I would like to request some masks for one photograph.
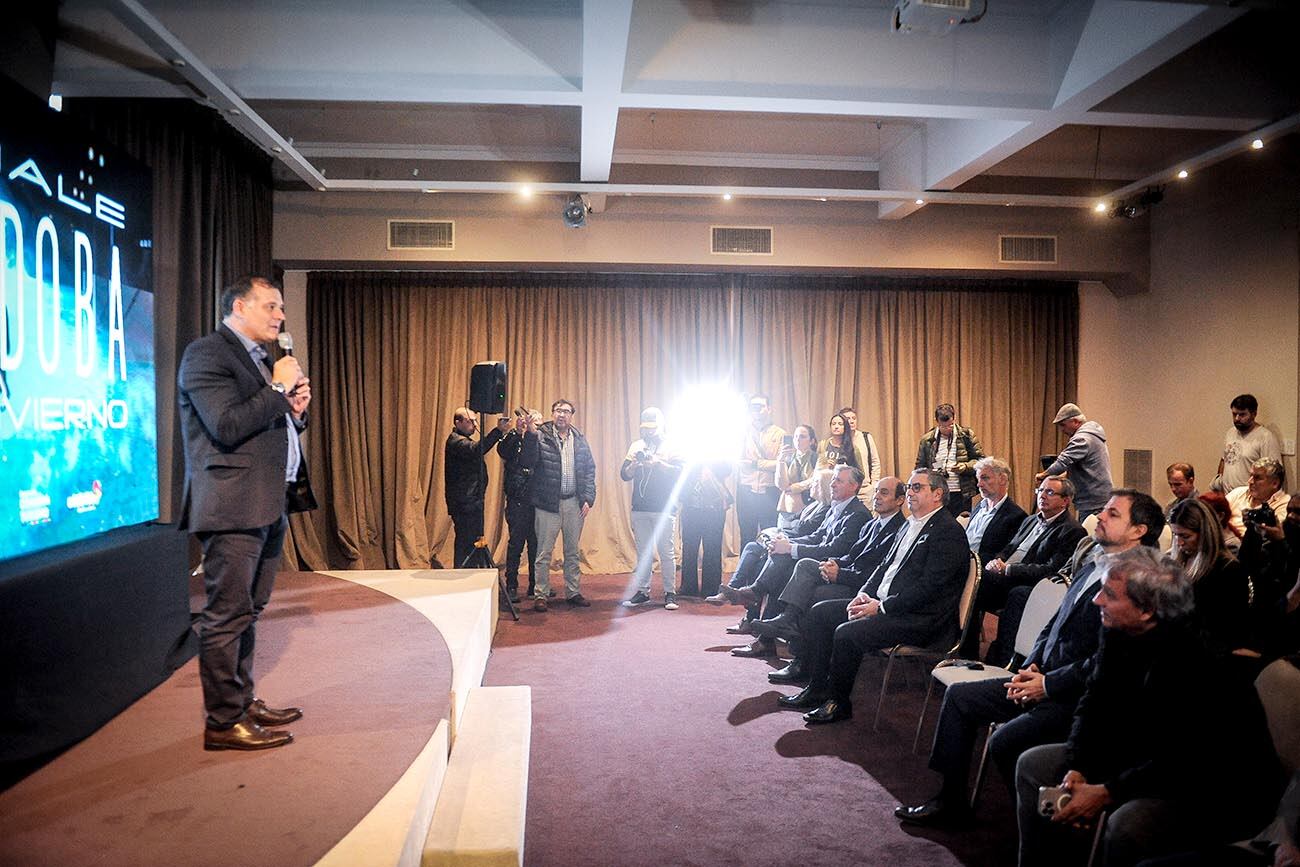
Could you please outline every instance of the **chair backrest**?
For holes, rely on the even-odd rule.
[[[967,527],[969,522],[970,518],[969,514],[961,514],[963,515],[956,516],[956,520],[963,529]]]
[[[967,578],[961,595],[959,599],[958,616],[959,633],[957,643],[952,650],[953,654],[964,644],[968,632],[975,624],[975,603],[979,585],[982,575],[982,570],[977,556],[972,553],[969,563]]]
[[[1286,659],[1279,659],[1268,665],[1256,678],[1255,685],[1266,714],[1268,725],[1275,749],[1282,765],[1288,775],[1294,773],[1300,765],[1300,669]]]
[[[1094,513],[1082,521],[1082,526],[1088,537],[1092,537],[1098,521],[1098,516]]]
[[[1068,589],[1067,585],[1053,581],[1050,577],[1041,579],[1034,587],[1026,603],[1016,635],[1014,651],[1022,658],[1028,656],[1042,630],[1057,610]]]

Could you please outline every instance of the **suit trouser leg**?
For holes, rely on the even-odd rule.
[[[200,643],[200,671],[208,727],[227,728],[239,721],[254,696],[253,663],[257,619],[269,601],[278,568],[288,520],[282,516],[276,523],[258,529],[196,534],[204,551],[204,578],[207,600],[199,622]]]
[[[1038,793],[1040,786],[1058,786],[1067,769],[1065,743],[1055,743],[1034,747],[1022,754],[1017,762],[1015,776],[1016,804],[1019,838],[1019,866],[1026,867],[1064,863],[1072,863],[1071,850],[1080,845],[1086,846],[1079,835],[1052,823],[1038,814]]]
[[[914,630],[884,614],[852,620],[842,624],[835,630],[829,670],[831,696],[842,702],[849,701],[861,662],[867,653],[889,647],[901,642],[917,643],[918,637]]]
[[[1020,708],[1006,698],[1005,679],[953,684],[948,687],[943,698],[928,766],[944,775],[944,794],[964,802],[971,758],[979,730],[991,722],[1005,722],[1020,714]]]
[[[757,578],[753,586],[761,604],[765,597],[767,602],[766,616],[774,617],[784,609],[784,603],[779,600],[779,595],[785,588],[796,566],[796,562],[789,555],[775,554],[770,557]],[[751,616],[758,616],[758,606],[757,605],[750,609]]]
[[[1032,588],[1022,586],[1009,589],[999,617],[997,634],[987,653],[986,659],[993,664],[1004,665],[1014,656],[1016,635]]]
[[[812,558],[802,558],[796,563],[792,574],[785,587],[780,593],[779,599],[788,607],[803,613],[811,607],[814,595],[819,586],[828,586],[820,573],[820,562]]]
[[[1075,706],[1075,702],[1063,703],[1050,700],[1042,700],[1032,705],[1023,713],[1011,719],[997,729],[989,739],[989,755],[1015,798],[1015,767],[1019,756],[1032,747],[1050,743],[1064,742],[1070,734]]]
[[[810,679],[810,688],[821,690],[826,689],[835,632],[838,626],[848,621],[846,606],[838,600],[828,600],[813,605],[803,622],[802,642],[804,659]]]

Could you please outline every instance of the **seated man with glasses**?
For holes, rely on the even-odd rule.
[[[984,612],[1005,612],[999,621],[998,640],[990,649],[988,659],[1003,662],[1010,654],[1028,590],[1042,578],[1054,575],[1068,562],[1078,543],[1085,535],[1083,527],[1069,514],[1075,491],[1073,484],[1065,477],[1051,477],[1041,481],[1036,492],[1038,511],[1024,519],[1011,541],[985,566],[976,601],[977,617]],[[1007,608],[1009,596],[1017,588],[1027,588],[1024,594],[1017,594],[1017,605]],[[963,648],[964,655],[970,656],[975,648]]]
[[[866,653],[902,643],[926,645],[956,637],[957,606],[967,575],[971,555],[963,528],[943,506],[948,488],[943,472],[917,468],[908,481],[906,499],[911,515],[892,550],[872,573],[857,595],[846,604],[836,598],[814,604],[805,619],[806,655],[810,680],[808,687],[796,695],[777,699],[783,707],[814,708],[803,717],[808,723],[830,723],[852,717],[850,695],[861,661]]]

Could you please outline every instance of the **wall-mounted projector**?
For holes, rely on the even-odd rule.
[[[965,22],[971,10],[971,0],[896,0],[890,23],[891,32],[900,33],[920,33],[932,35],[946,35],[958,25]]]

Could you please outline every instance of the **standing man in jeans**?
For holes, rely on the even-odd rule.
[[[579,540],[585,519],[595,501],[596,489],[594,460],[586,439],[571,423],[576,409],[571,401],[561,398],[552,403],[552,421],[544,423],[534,432],[526,433],[520,461],[532,473],[535,525],[539,546],[538,556],[533,565],[535,588],[534,611],[544,612],[548,609],[549,567],[557,535],[563,533],[564,555],[563,567],[567,602],[570,607],[589,607],[590,603],[580,594]]]
[[[677,485],[681,472],[681,461],[665,448],[662,411],[655,407],[648,407],[641,413],[639,428],[640,438],[632,443],[620,469],[620,478],[632,483],[631,524],[637,550],[637,561],[634,573],[635,593],[622,603],[629,608],[649,603],[654,558],[658,556],[666,610],[677,610],[674,546],[675,513],[677,506]]]
[[[504,463],[506,507],[506,519],[509,532],[505,568],[506,588],[512,603],[518,603],[518,575],[523,549],[527,546],[530,569],[527,595],[531,598],[535,589],[535,576],[531,564],[536,560],[538,551],[534,507],[532,501],[532,471],[522,465],[521,456],[526,433],[535,432],[543,420],[539,411],[520,407],[515,410],[515,425],[497,446],[497,451]]]

